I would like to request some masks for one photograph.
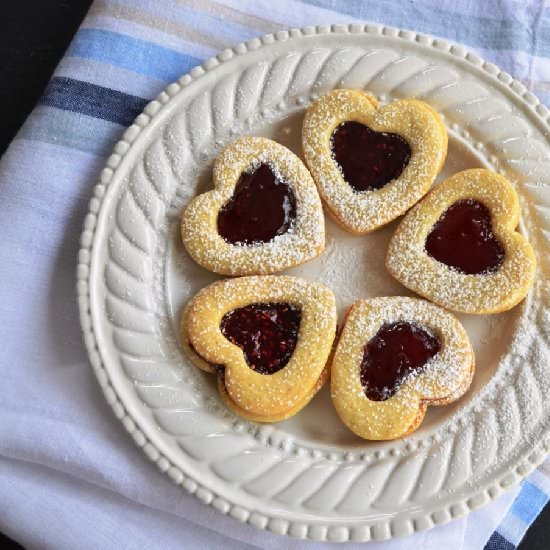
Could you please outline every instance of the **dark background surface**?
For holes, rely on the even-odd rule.
[[[0,155],[2,154],[44,90],[50,76],[91,4],[91,0],[0,0]]]
[[[8,145],[42,93],[54,68],[63,54],[92,1],[90,0],[0,0],[0,156]],[[530,528],[520,546],[520,550],[550,550],[550,504]],[[22,548],[14,542],[7,539],[0,534],[0,549]]]

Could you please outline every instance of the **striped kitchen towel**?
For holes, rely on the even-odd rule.
[[[4,389],[0,404],[0,529],[29,548],[227,548],[314,548],[315,543],[287,539],[240,524],[199,503],[151,466],[136,448],[104,402],[82,346],[74,294],[74,269],[81,225],[93,187],[108,153],[135,116],[169,83],[216,52],[235,43],[284,28],[328,23],[371,22],[402,27],[460,42],[511,74],[548,104],[550,100],[550,7],[542,0],[304,0],[96,0],[58,67],[45,93],[0,162],[0,282],[1,323],[0,374]],[[550,496],[550,464],[546,462],[523,483],[489,505],[463,518],[402,540],[371,544],[370,549],[514,549]]]

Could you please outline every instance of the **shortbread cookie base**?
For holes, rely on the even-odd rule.
[[[515,231],[519,221],[519,200],[516,192],[508,181],[498,174],[482,169],[473,169],[460,172],[450,177],[432,191],[403,218],[390,242],[386,259],[386,266],[390,274],[405,286],[420,295],[451,310],[477,314],[499,313],[515,306],[525,297],[534,280],[536,263],[534,251],[523,235]],[[470,275],[461,273],[429,256],[425,250],[426,239],[431,230],[446,210],[455,202],[464,199],[473,199],[487,206],[491,212],[493,233],[504,248],[505,254],[503,263],[494,273]]]
[[[190,301],[183,314],[180,328],[182,345],[192,362],[199,368],[208,372],[214,372],[212,365],[219,364],[225,366],[225,388],[232,401],[250,415],[273,417],[283,414],[305,400],[310,395],[329,359],[336,331],[336,307],[334,294],[327,287],[315,282],[284,276],[264,276],[232,279],[216,282],[202,290]],[[242,350],[224,337],[220,329],[221,320],[226,313],[253,303],[287,303],[301,308],[301,320],[296,347],[287,365],[280,371],[267,375],[256,372],[249,367],[245,360]]]
[[[374,99],[364,92],[350,89],[338,89],[330,92],[312,104],[306,112],[302,133],[302,143],[305,160],[331,216],[347,231],[357,234],[365,234],[386,224],[403,214],[426,194],[443,165],[447,150],[447,133],[443,121],[434,109],[423,102],[413,99],[396,101],[380,108]],[[377,132],[388,132],[398,134],[408,141],[411,151],[411,158],[399,177],[377,190],[357,192],[345,180],[332,155],[331,144],[332,133],[338,125],[347,121],[355,121],[365,125]]]
[[[331,394],[336,411],[344,423],[361,438],[372,440],[388,440],[401,437],[414,431],[421,423],[428,405],[440,405],[449,403],[459,398],[470,385],[474,370],[474,356],[466,331],[454,316],[441,308],[423,300],[401,297],[388,297],[358,301],[349,309],[331,367]],[[429,362],[420,374],[405,379],[396,393],[385,401],[372,401],[366,395],[360,381],[360,367],[366,343],[372,338],[383,324],[399,321],[406,321],[425,327],[438,336],[442,348]]]
[[[245,137],[237,140],[224,149],[215,162],[213,171],[214,189],[195,197],[185,209],[181,222],[181,235],[184,246],[193,259],[208,270],[221,274],[233,276],[276,273],[315,258],[325,249],[325,227],[321,201],[311,176],[302,161],[287,148],[267,138]],[[289,230],[266,243],[246,244],[232,244],[224,240],[218,232],[217,221],[219,211],[231,198],[241,175],[263,163],[268,164],[273,171],[292,188],[296,201],[296,216]]]
[[[186,328],[187,320],[187,307],[182,315],[180,328],[181,340],[181,344],[187,356],[196,367],[210,374],[215,374],[219,377],[217,383],[220,396],[225,405],[234,413],[250,421],[266,423],[278,422],[289,418],[293,416],[306,406],[309,402],[324,385],[329,377],[329,368],[326,366],[310,394],[305,397],[303,401],[297,404],[281,414],[272,416],[250,413],[240,407],[230,398],[225,387],[224,375],[199,355],[196,352],[190,343]]]

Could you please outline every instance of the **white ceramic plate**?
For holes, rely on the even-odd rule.
[[[167,88],[126,131],[102,173],[85,222],[78,268],[78,288],[82,325],[91,361],[109,404],[146,455],[181,486],[218,510],[262,529],[303,538],[338,541],[382,540],[411,533],[444,523],[490,501],[541,463],[550,446],[550,370],[547,364],[550,333],[548,266],[550,238],[550,160],[546,108],[507,74],[457,46],[406,31],[375,26],[352,25],[301,29],[266,36],[224,51]],[[365,88],[384,102],[401,97],[419,97],[441,111],[450,134],[449,156],[441,178],[465,168],[484,166],[501,172],[514,182],[521,196],[523,230],[534,245],[540,263],[536,284],[524,304],[507,313],[488,317],[461,316],[475,347],[478,368],[471,391],[455,405],[431,409],[419,431],[397,442],[375,443],[358,440],[336,417],[326,388],[297,417],[275,425],[258,425],[241,420],[225,410],[217,395],[213,378],[198,371],[184,358],[177,342],[178,317],[186,300],[217,277],[196,265],[181,248],[177,219],[190,197],[211,187],[211,162],[224,145],[242,134],[268,135],[300,153],[300,125],[305,107],[320,94],[335,87]],[[364,238],[348,235],[328,221],[328,246],[322,257],[289,272],[324,282],[335,290],[341,312],[358,297],[409,294],[384,271],[383,258],[394,223]]]

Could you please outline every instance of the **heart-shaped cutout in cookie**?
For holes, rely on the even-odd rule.
[[[218,233],[228,242],[232,244],[252,244],[269,242],[276,236],[285,234],[290,228],[296,217],[296,198],[290,186],[285,182],[281,181],[268,164],[261,164],[252,171],[242,174],[235,188],[233,196],[227,204],[219,211],[217,221]]]
[[[323,384],[327,376],[326,367],[336,332],[336,314],[335,297],[331,290],[318,283],[286,276],[258,276],[223,280],[204,288],[190,301],[182,316],[181,327],[181,340],[185,351],[195,365],[208,372],[216,373],[222,380],[219,384],[223,401],[236,413],[252,420],[270,422],[287,418],[305,406]]]
[[[462,273],[469,274],[477,274],[495,272],[500,266],[504,258],[504,251],[501,244],[495,236],[492,229],[490,212],[485,205],[472,199],[465,199],[453,203],[443,214],[433,227],[426,239],[425,249],[430,256]]]
[[[370,400],[382,401],[394,395],[403,381],[412,374],[418,375],[425,369],[428,362],[439,351],[441,346],[438,338],[423,328],[407,321],[399,321],[392,323],[385,323],[365,346],[363,357],[360,367],[360,377],[365,393]]]
[[[310,174],[300,159],[284,146],[265,138],[245,137],[234,142],[224,149],[215,162],[213,171],[214,189],[194,198],[183,213],[181,224],[182,240],[188,252],[197,263],[214,272],[227,275],[268,274],[278,272],[312,259],[322,252],[325,243],[324,222],[321,202]]]
[[[399,177],[409,162],[411,154],[410,146],[405,139],[397,134],[385,132],[376,132],[359,122],[349,121],[340,124],[333,132],[331,139],[331,147],[334,160],[341,170],[344,179],[355,191],[369,191],[382,188],[391,181]]]
[[[426,194],[443,165],[447,150],[447,135],[445,126],[437,112],[425,103],[417,100],[400,100],[380,107],[376,100],[363,91],[338,88],[321,97],[308,108],[303,122],[302,141],[305,159],[329,212],[344,229],[357,234],[367,233],[391,221],[404,213]]]
[[[519,201],[515,190],[504,177],[485,169],[472,169],[455,174],[433,190],[405,216],[391,239],[386,260],[387,269],[402,284],[421,295],[447,308],[468,313],[497,313],[511,308],[524,298],[534,280],[536,264],[533,249],[522,234],[515,231],[519,221]]]
[[[239,346],[243,351],[245,360],[251,369],[262,374],[273,374],[286,366],[295,349],[298,336],[301,318],[300,308],[286,303],[255,303],[228,312],[222,319],[220,326],[222,334],[231,342]]]
[[[348,312],[334,355],[331,367],[331,394],[338,415],[351,430],[362,438],[372,440],[387,440],[405,436],[419,427],[429,405],[443,405],[458,399],[469,388],[474,372],[474,356],[466,331],[454,316],[440,307],[423,300],[401,297],[387,297],[356,301]]]

